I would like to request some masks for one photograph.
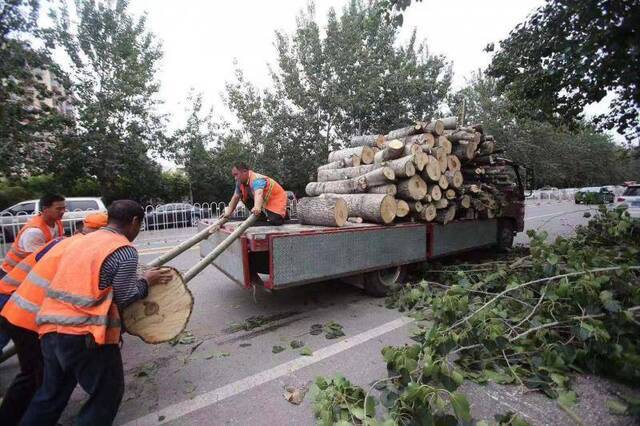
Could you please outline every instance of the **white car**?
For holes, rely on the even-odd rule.
[[[627,207],[630,216],[636,218],[640,218],[640,184],[635,184],[633,185],[629,185],[621,196],[617,197],[616,207],[618,206]]]

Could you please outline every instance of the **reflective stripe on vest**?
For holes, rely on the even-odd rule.
[[[40,229],[44,235],[46,244],[54,238],[48,226],[40,214],[28,220],[18,233],[9,251],[6,253],[4,261],[1,267],[5,272],[9,272],[25,258],[31,253],[24,251],[19,248],[21,237],[27,229],[34,228]],[[59,236],[64,236],[64,229],[61,221],[57,220],[55,226],[57,227]]]
[[[121,321],[117,318],[111,318],[108,316],[73,316],[51,315],[38,315],[37,320],[38,325],[49,324],[54,324],[76,326],[88,325],[101,326],[105,326],[109,328],[117,328],[121,326]]]
[[[35,314],[39,311],[39,306],[27,300],[18,294],[14,293],[11,298],[10,300],[22,309]]]
[[[50,283],[51,282],[47,280],[39,275],[36,271],[33,271],[28,274],[26,279],[27,279],[37,286],[42,288],[47,289]]]
[[[21,283],[21,281],[19,281],[13,278],[8,275],[6,275],[2,280],[3,282],[15,287],[19,286]]]
[[[63,291],[56,290],[48,288],[46,293],[47,297],[51,298],[74,305],[82,307],[91,307],[98,306],[106,300],[112,300],[112,291],[106,294],[100,298],[96,299],[82,296],[74,295],[70,293]]]

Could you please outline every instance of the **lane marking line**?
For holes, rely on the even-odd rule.
[[[525,221],[530,220],[546,217],[557,215],[564,215],[562,214],[568,215],[574,213],[584,212],[586,210],[578,210],[574,212],[569,211],[567,212],[559,212],[542,215],[530,217],[525,217],[524,219]]]
[[[196,411],[210,406],[283,376],[314,364],[402,327],[414,321],[412,318],[402,317],[385,324],[348,338],[334,344],[315,351],[312,356],[300,357],[269,369],[197,396],[191,399],[176,403],[128,422],[122,426],[142,426],[163,424],[180,418]],[[165,417],[160,421],[160,416]]]

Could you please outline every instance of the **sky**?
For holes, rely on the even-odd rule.
[[[130,9],[135,14],[147,13],[148,27],[162,42],[164,54],[158,76],[161,86],[160,95],[164,102],[163,111],[169,114],[171,128],[181,125],[186,116],[185,100],[190,88],[202,93],[206,104],[212,107],[217,114],[226,114],[221,97],[226,82],[232,80],[235,60],[250,81],[262,88],[269,85],[268,64],[275,62],[274,34],[276,30],[290,32],[295,28],[296,18],[302,8],[307,8],[308,0],[245,0],[223,1],[199,0],[131,0]],[[426,40],[431,53],[444,54],[454,64],[454,87],[461,87],[473,72],[488,65],[491,56],[482,50],[490,42],[498,42],[507,36],[509,31],[545,2],[538,0],[426,0],[418,2],[414,1],[404,14],[404,23],[400,35],[400,41],[407,40],[413,28],[417,29],[418,40]],[[339,11],[349,0],[316,0],[315,5],[317,23],[324,28],[328,10],[332,7]]]

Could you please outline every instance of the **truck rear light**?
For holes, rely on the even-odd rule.
[[[617,202],[624,202],[625,200],[625,198],[623,197],[618,197],[617,200]]]

